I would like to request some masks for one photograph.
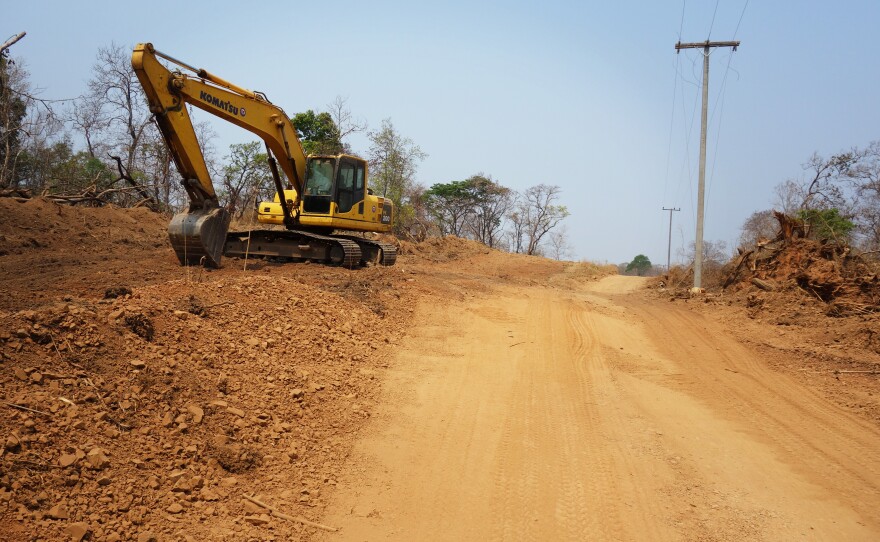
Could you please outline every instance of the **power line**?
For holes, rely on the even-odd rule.
[[[714,122],[716,111],[718,114],[718,121],[716,125],[716,133],[715,146],[711,170],[707,184],[707,189],[706,206],[708,207],[711,200],[711,191],[714,185],[714,176],[715,168],[717,163],[718,149],[720,141],[721,127],[723,120],[723,113],[725,104],[726,92],[726,85],[730,72],[733,71],[738,74],[736,70],[731,68],[733,55],[732,52],[728,55],[728,60],[721,86],[716,98],[716,102],[719,103],[719,107],[713,110],[709,123],[711,126]],[[740,17],[740,22],[742,21],[742,17],[748,4],[747,0]],[[740,25],[738,22],[737,31]]]
[[[685,154],[679,174],[679,184],[676,193],[676,199],[680,199],[682,192],[681,188],[686,178],[687,180],[688,195],[687,199],[693,202],[693,172],[690,160],[690,152],[691,136],[696,118],[696,112],[699,101],[699,94],[695,93],[690,121],[688,124],[687,111],[685,100],[684,86],[679,86],[682,104],[682,110],[685,122],[683,123],[684,135],[684,146]],[[691,205],[691,224],[696,225],[696,217],[693,213],[694,207]],[[685,80],[683,74],[679,73],[680,77]],[[700,88],[695,83],[695,87]]]
[[[716,125],[716,134],[715,145],[711,170],[707,184],[706,206],[707,210],[711,199],[711,192],[714,185],[714,174],[717,162],[718,150],[720,141],[721,127],[723,119],[723,112],[725,104],[726,92],[726,85],[730,71],[732,70],[731,65],[733,56],[732,51],[728,56],[728,60],[721,87],[717,96],[716,101],[720,104],[718,108],[713,110],[709,123],[711,125],[714,123],[715,113],[718,112],[718,122]],[[745,0],[734,34],[733,39],[735,39],[749,3],[749,0]],[[736,70],[733,71],[739,74]]]
[[[714,119],[716,111],[718,114],[718,121],[716,125],[716,130],[715,147],[713,153],[713,161],[707,185],[707,193],[706,202],[707,208],[711,198],[711,190],[714,185],[714,177],[715,167],[717,163],[718,149],[720,141],[721,130],[726,94],[726,82],[731,69],[730,66],[732,60],[733,54],[729,53],[727,66],[720,90],[716,102],[720,104],[713,112],[710,125]]]
[[[713,13],[712,21],[711,21],[709,33],[707,37],[707,42],[711,37],[711,33],[714,26],[714,23],[717,12],[718,6],[720,2],[720,0],[716,0],[716,4]]]
[[[683,27],[684,16],[685,14],[686,0],[682,0],[682,12],[681,17],[680,28],[678,34],[679,42],[681,38]]]
[[[669,175],[674,126],[675,112],[675,107],[677,96],[679,78],[681,78],[680,71],[680,55],[676,55],[676,61],[674,67],[675,72],[674,77],[674,83],[672,101],[672,110],[670,118],[670,128],[669,132],[667,153],[665,177],[664,182],[664,201],[668,193],[669,185]],[[679,41],[681,40],[686,4],[686,0],[682,0],[682,8],[680,22],[680,26],[678,34]]]
[[[672,110],[670,118],[670,127],[668,139],[668,145],[665,173],[664,186],[664,200],[668,192],[670,164],[675,114],[675,107],[678,84],[677,66],[676,68],[676,74],[674,77],[674,84],[672,100]],[[680,61],[680,57],[676,54],[677,59],[676,60],[678,64]]]
[[[735,39],[747,7],[749,3],[749,0],[746,0],[740,17],[735,30],[733,34],[733,39]]]

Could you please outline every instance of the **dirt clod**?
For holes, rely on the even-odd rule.
[[[133,293],[131,288],[127,286],[115,286],[117,287],[112,287],[105,290],[104,295],[104,299],[113,299],[124,296],[129,295]]]
[[[148,317],[142,314],[131,314],[125,316],[124,320],[126,325],[132,332],[147,341],[152,341],[155,332],[152,320]]]

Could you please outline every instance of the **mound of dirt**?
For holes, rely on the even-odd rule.
[[[21,201],[10,198],[0,198],[0,230],[3,236],[2,255],[31,253],[35,248],[50,251],[66,250],[100,252],[110,252],[123,246],[136,250],[151,249],[167,245],[167,233],[168,217],[144,208],[120,208],[113,206],[98,207],[70,206],[57,204],[42,198],[37,198]]]
[[[60,205],[38,197],[22,202],[11,198],[0,198],[0,312],[33,308],[48,302],[57,302],[64,295],[97,295],[108,288],[144,284],[175,272],[177,268],[176,260],[168,245],[167,231],[168,217],[143,208],[125,209],[114,207],[85,207]]]
[[[0,463],[0,540],[283,540],[308,538],[310,529],[299,523],[269,518],[269,511],[242,497],[251,496],[289,515],[317,518],[336,479],[335,470],[349,452],[352,433],[361,428],[378,393],[381,373],[414,303],[406,302],[409,275],[396,268],[341,269],[317,265],[251,261],[225,260],[223,269],[211,271],[179,267],[167,240],[167,217],[142,209],[69,207],[38,199],[23,202],[0,197]]]
[[[479,242],[450,235],[445,237],[430,238],[424,241],[416,243],[405,241],[400,241],[399,254],[412,256],[411,261],[445,262],[458,260],[479,254],[488,254],[491,249]]]
[[[313,516],[325,502],[323,496],[335,483],[334,467],[348,452],[348,443],[378,394],[377,373],[385,363],[383,354],[401,331],[401,324],[348,297],[311,286],[291,277],[274,277],[270,283],[260,274],[225,278],[204,284],[179,280],[135,289],[132,294],[108,299],[80,300],[14,313],[4,318],[0,349],[3,415],[0,419],[0,502],[0,523],[11,528],[9,540],[25,539],[25,534],[60,541],[73,526],[82,526],[99,540],[159,539],[174,540],[271,540],[258,518],[269,512],[242,498],[250,494],[289,514]],[[302,538],[307,527],[291,522],[275,527],[279,539]]]

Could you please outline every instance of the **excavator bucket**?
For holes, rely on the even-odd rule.
[[[173,248],[179,260],[182,265],[202,265],[210,267],[219,267],[223,249],[231,217],[227,210],[223,208],[215,208],[206,210],[199,210],[180,213],[174,216],[169,225],[169,238]]]

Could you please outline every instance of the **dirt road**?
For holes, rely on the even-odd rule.
[[[839,408],[793,380],[770,370],[759,356],[733,339],[722,326],[678,305],[649,299],[634,290],[642,285],[638,278],[610,277],[581,291],[537,287],[494,286],[464,300],[420,305],[415,326],[401,345],[385,384],[383,401],[359,443],[322,522],[341,529],[323,537],[329,540],[880,540],[880,433],[874,425]]]

